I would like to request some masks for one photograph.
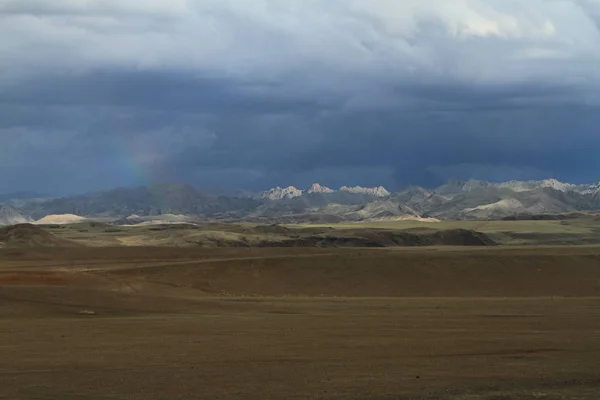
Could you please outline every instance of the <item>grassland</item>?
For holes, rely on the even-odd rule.
[[[578,244],[579,241],[600,243],[600,219],[596,216],[583,217],[565,220],[539,220],[535,221],[529,220],[490,220],[456,221],[424,222],[407,220],[341,224],[303,225],[295,225],[297,226],[317,228],[330,228],[338,230],[355,229],[413,230],[430,230],[467,229],[485,233],[496,239],[501,243],[510,245],[529,244],[557,244],[553,242],[562,242],[566,244]]]

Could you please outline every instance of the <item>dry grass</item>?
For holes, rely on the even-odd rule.
[[[600,222],[596,221],[592,218],[589,219],[564,221],[552,220],[530,221],[525,220],[519,221],[445,221],[437,222],[401,221],[390,221],[355,223],[325,224],[311,225],[286,225],[290,227],[298,226],[305,227],[326,227],[336,229],[357,229],[361,228],[400,229],[428,228],[433,229],[469,229],[487,233],[506,232],[510,231],[524,233],[590,233],[592,228],[600,228]]]

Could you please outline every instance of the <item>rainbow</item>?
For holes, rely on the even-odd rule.
[[[128,140],[119,140],[111,143],[110,156],[111,163],[107,168],[112,178],[121,185],[126,186],[133,186],[144,185],[160,179],[164,170],[159,161],[148,156],[148,153],[142,150],[148,146],[142,143],[144,138],[143,135],[136,135]]]

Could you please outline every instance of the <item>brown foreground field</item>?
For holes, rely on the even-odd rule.
[[[0,248],[0,399],[354,399],[377,400],[407,399],[470,400],[595,400],[600,398],[600,247],[496,247],[472,248],[441,247],[376,249],[304,248],[175,248],[139,247]]]

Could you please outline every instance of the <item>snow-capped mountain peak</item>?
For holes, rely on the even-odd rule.
[[[262,198],[267,198],[272,200],[276,200],[289,199],[301,196],[303,192],[299,189],[293,186],[290,186],[286,188],[282,188],[278,186],[278,187],[266,191],[262,194]]]
[[[325,186],[323,186],[318,183],[314,183],[310,188],[306,190],[306,193],[332,193],[335,191]]]
[[[591,185],[586,185],[582,188],[581,193],[585,195],[594,195],[600,193],[600,181],[599,183],[589,184]]]
[[[385,197],[390,195],[390,192],[381,186],[372,188],[367,188],[359,186],[350,187],[346,186],[340,187],[340,191],[356,194],[363,194],[378,197]]]
[[[495,186],[502,188],[508,188],[515,191],[525,191],[534,189],[539,188],[544,188],[548,187],[560,191],[565,192],[577,189],[577,185],[570,184],[568,183],[564,183],[552,178],[538,181],[533,180],[527,181],[516,181],[514,180],[497,184]]]
[[[555,179],[548,179],[540,181],[539,182],[540,186],[543,187],[549,187],[554,189],[557,190],[565,192],[570,190],[574,190],[576,187],[576,185],[559,181]]]
[[[290,186],[285,188],[277,187],[263,192],[261,197],[264,199],[277,200],[290,199],[302,196],[304,194],[317,194],[315,193],[324,194],[334,193],[337,191],[318,183],[314,183],[307,189],[303,191],[293,186]],[[358,186],[350,187],[344,186],[339,189],[342,192],[365,195],[375,197],[387,197],[391,193],[382,186],[369,188]]]

